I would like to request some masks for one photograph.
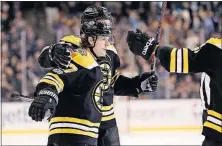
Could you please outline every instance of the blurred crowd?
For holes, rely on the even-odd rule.
[[[133,55],[129,50],[126,41],[127,31],[138,28],[155,37],[158,24],[158,19],[160,15],[161,6],[161,2],[70,2],[19,2],[1,2],[1,61],[2,65],[1,70],[2,73],[1,84],[2,101],[14,101],[9,97],[12,92],[22,93],[28,95],[32,95],[36,85],[41,77],[45,74],[47,70],[45,70],[38,65],[37,61],[39,54],[44,47],[49,44],[54,43],[65,35],[79,35],[80,29],[80,22],[81,12],[88,6],[93,5],[101,5],[107,7],[114,17],[115,24],[113,32],[115,45],[121,60],[121,66],[119,70],[121,73],[130,77],[137,75],[139,73],[150,70],[150,64],[140,57]],[[222,31],[221,24],[222,17],[221,2],[213,2],[168,2],[163,23],[163,31],[160,44],[173,46],[179,48],[183,47],[194,48],[202,44],[210,37],[220,37]],[[140,96],[143,99],[166,99],[199,98],[199,94],[200,74],[191,74],[187,75],[181,74],[169,74],[157,61],[157,74],[159,77],[159,86],[157,92]]]

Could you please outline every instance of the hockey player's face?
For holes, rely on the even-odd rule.
[[[96,41],[95,46],[93,49],[95,54],[99,57],[104,57],[106,54],[106,49],[108,45],[110,45],[109,41],[109,37],[107,36],[98,36]]]

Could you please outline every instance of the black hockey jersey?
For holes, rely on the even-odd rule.
[[[103,99],[102,116],[103,114],[102,121],[100,127],[101,128],[110,128],[116,125],[116,121],[114,113],[114,109],[113,98],[114,95],[125,96],[132,96],[137,97],[138,95],[134,82],[129,78],[121,75],[116,71],[117,69],[120,65],[120,60],[117,54],[117,52],[114,46],[112,45],[111,45],[107,47],[107,53],[106,57],[102,58],[98,58],[97,61],[100,65],[101,69],[103,73],[103,80],[104,82],[102,86],[103,92]],[[47,68],[56,67],[56,66],[49,58],[48,51],[49,47],[45,47],[41,53],[39,57],[39,63],[42,67]],[[70,36],[65,36],[59,41],[62,42],[69,43],[76,46],[81,44],[77,43],[81,40],[79,38],[72,35]]]
[[[79,142],[85,143],[91,145],[97,145],[98,131],[100,124],[102,116],[102,111],[103,99],[101,93],[100,86],[103,81],[103,73],[102,73],[99,65],[91,53],[85,50],[81,49],[82,50],[76,49],[72,54],[71,66],[72,68],[65,70],[54,68],[41,79],[37,86],[37,93],[43,89],[48,89],[52,90],[57,93],[59,98],[58,103],[56,107],[55,113],[50,121],[49,130],[49,143],[58,142],[58,144],[60,140],[66,141],[69,145],[74,145],[74,143]]]
[[[107,54],[105,58],[98,58],[97,62],[100,64],[101,69],[103,73],[103,98],[104,100],[102,110],[103,108],[102,117],[101,128],[108,128],[112,127],[116,125],[116,121],[114,113],[114,108],[113,99],[114,95],[125,96],[132,96],[137,97],[138,95],[135,85],[132,79],[119,74],[119,72],[117,72],[117,67],[118,69],[120,65],[120,61],[115,48],[111,45],[106,48],[107,50]]]
[[[168,47],[158,48],[156,55],[159,59],[163,67],[168,71],[174,73],[188,73],[192,72],[193,73],[204,72],[201,79],[200,95],[202,100],[202,104],[204,108],[208,111],[207,119],[204,123],[203,128],[203,135],[217,141],[222,141],[222,39],[212,38],[206,41],[203,45],[194,49],[189,49],[185,48],[179,49]]]

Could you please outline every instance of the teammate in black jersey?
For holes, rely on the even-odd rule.
[[[106,52],[105,57],[99,57],[92,48],[93,44],[88,44],[88,39],[83,32],[84,29],[83,24],[97,23],[101,22],[105,23],[108,27],[112,28],[112,17],[105,7],[98,7],[92,6],[94,7],[88,7],[83,13],[81,24],[81,38],[72,35],[68,36],[64,36],[59,43],[48,46],[44,48],[39,57],[39,63],[41,66],[46,68],[57,67],[64,69],[70,66],[70,62],[71,54],[68,48],[71,46],[75,48],[82,47],[88,47],[91,53],[95,56],[96,60],[99,64],[103,73],[103,83],[97,87],[99,88],[95,90],[95,95],[102,93],[103,101],[101,126],[100,124],[99,132],[98,145],[101,146],[120,145],[119,138],[118,130],[114,113],[113,96],[116,95],[133,96],[137,97],[139,93],[146,92],[152,92],[156,90],[157,86],[157,76],[152,73],[144,73],[133,78],[129,78],[121,75],[117,72],[117,69],[120,65],[120,61],[116,50],[114,46],[110,45],[105,48]],[[96,37],[89,39],[96,40]]]
[[[149,60],[153,52],[155,52],[155,56],[159,59],[162,66],[168,71],[174,73],[196,73],[203,72],[201,80],[200,95],[202,100],[202,104],[206,112],[203,125],[203,130],[202,134],[206,137],[203,143],[203,146],[222,146],[222,39],[216,38],[211,38],[204,43],[200,46],[196,48],[175,48],[167,46],[159,46],[157,40],[145,33],[143,33],[139,30],[135,31],[129,31],[127,39],[130,51],[135,54],[143,57],[144,59]]]

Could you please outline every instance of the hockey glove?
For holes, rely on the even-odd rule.
[[[142,74],[135,77],[134,79],[136,80],[137,84],[137,89],[136,87],[138,94],[145,92],[153,92],[157,90],[158,78],[154,73],[156,72],[151,71],[153,72],[149,72],[143,73]]]
[[[130,51],[136,55],[142,56],[145,60],[149,60],[152,54],[156,49],[158,47],[158,43],[156,39],[152,37],[151,37],[146,33],[142,33],[142,31],[138,29],[135,31],[137,32],[131,31],[128,32],[127,41]]]
[[[29,106],[29,111],[28,113],[30,117],[34,120],[38,122],[38,121],[42,121],[43,118],[44,120],[45,115],[48,110],[50,110],[51,116],[54,114],[56,106],[58,102],[58,98],[57,94],[49,90],[40,90],[37,95],[37,96],[31,104],[30,108]]]
[[[70,63],[71,59],[71,54],[72,46],[71,46],[67,44],[63,44],[57,43],[59,44],[55,44],[51,46],[50,45],[49,52],[49,57],[53,63],[54,62],[57,66],[57,67],[63,69],[67,69]]]

